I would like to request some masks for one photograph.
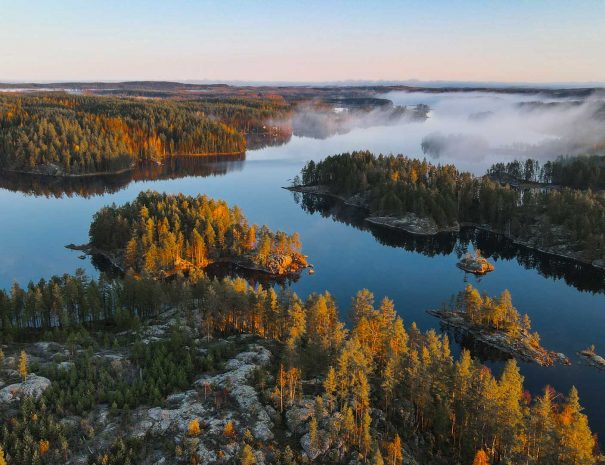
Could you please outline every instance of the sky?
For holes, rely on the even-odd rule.
[[[223,0],[219,1],[153,0],[0,0],[0,81],[125,80],[173,80],[321,82],[351,80],[402,80],[487,81],[541,83],[552,82],[605,82],[605,0],[527,0],[321,1]]]

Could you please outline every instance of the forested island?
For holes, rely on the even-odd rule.
[[[117,173],[129,170],[137,163],[145,161],[158,163],[167,157],[182,155],[198,155],[242,154],[246,149],[246,133],[263,132],[268,118],[278,119],[289,112],[289,105],[279,98],[237,98],[194,100],[157,100],[73,95],[62,93],[51,93],[47,95],[0,95],[0,162],[3,170],[57,176],[74,176]]]
[[[90,227],[90,243],[82,247],[73,246],[69,247],[103,255],[122,271],[159,277],[164,277],[203,269],[214,263],[234,264],[238,267],[267,273],[277,276],[293,274],[308,266],[306,258],[300,251],[301,244],[297,233],[289,235],[281,231],[272,232],[265,226],[250,225],[238,206],[230,207],[223,201],[210,199],[202,194],[194,197],[181,194],[173,195],[151,191],[139,193],[135,200],[118,207],[114,205],[106,207],[96,213]]]
[[[583,190],[569,187],[528,189],[517,188],[509,183],[493,179],[492,175],[478,177],[466,172],[461,172],[452,165],[434,165],[424,160],[414,160],[401,155],[393,156],[375,155],[369,152],[355,152],[331,156],[317,163],[310,161],[295,180],[291,190],[317,195],[327,195],[337,197],[349,204],[365,208],[368,212],[367,222],[422,235],[459,230],[461,226],[474,226],[504,235],[519,244],[545,252],[573,259],[599,267],[605,267],[605,196],[589,189]],[[561,161],[550,165],[555,166],[570,161]]]
[[[499,350],[527,361],[531,361],[544,366],[551,366],[555,363],[570,364],[566,356],[562,354],[546,350],[540,344],[540,338],[538,332],[532,332],[530,318],[526,313],[522,317],[513,305],[511,296],[508,290],[503,291],[499,297],[495,298],[480,294],[476,288],[468,284],[465,289],[456,296],[452,307],[438,310],[429,310],[428,313],[439,318],[446,325],[460,330],[470,335],[477,340]]]
[[[198,275],[163,281],[149,277],[89,278],[81,271],[0,292],[0,423],[0,458],[10,465],[77,463],[96,465],[153,464],[162,459],[173,464],[300,464],[304,463],[411,464],[595,464],[598,458],[596,444],[574,388],[564,397],[547,388],[534,399],[524,391],[523,379],[514,360],[509,361],[498,377],[464,350],[458,359],[451,356],[448,338],[430,330],[423,334],[413,323],[406,327],[388,297],[377,305],[371,292],[362,289],[350,302],[350,330],[340,321],[338,309],[330,293],[312,294],[303,301],[291,291],[251,286],[243,279],[215,280]]]

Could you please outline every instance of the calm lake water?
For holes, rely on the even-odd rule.
[[[80,266],[95,276],[98,272],[89,259],[79,260],[79,253],[63,248],[67,243],[87,243],[89,224],[94,213],[104,205],[132,200],[141,190],[152,189],[173,193],[206,194],[240,206],[251,222],[300,234],[304,251],[315,266],[315,275],[304,274],[292,286],[299,295],[328,290],[336,297],[344,317],[351,299],[358,289],[369,288],[379,301],[383,296],[390,296],[408,325],[414,320],[422,329],[439,328],[439,322],[424,311],[440,306],[469,282],[492,295],[509,288],[519,312],[528,313],[545,347],[566,353],[574,363],[571,367],[542,368],[532,364],[521,363],[527,387],[535,394],[547,383],[563,393],[576,384],[595,431],[605,436],[605,405],[602,401],[605,388],[605,372],[580,364],[574,352],[593,343],[604,353],[605,303],[605,277],[592,269],[522,250],[494,237],[467,232],[462,240],[449,236],[422,240],[395,233],[368,229],[359,218],[359,213],[335,203],[301,198],[283,188],[308,159],[318,160],[330,154],[366,148],[377,153],[401,153],[422,158],[420,143],[427,134],[436,133],[486,137],[488,144],[480,143],[481,153],[466,144],[466,156],[456,148],[439,158],[439,162],[452,162],[461,168],[481,174],[493,160],[519,155],[519,147],[556,141],[557,127],[575,116],[564,112],[534,121],[516,110],[518,102],[530,98],[492,95],[450,95],[398,94],[390,96],[398,104],[428,103],[431,107],[431,118],[426,122],[404,123],[383,127],[363,127],[322,140],[293,136],[286,144],[249,151],[243,158],[183,161],[142,174],[132,181],[129,176],[106,183],[100,179],[88,184],[75,181],[67,186],[49,182],[5,178],[0,185],[0,285],[8,288],[15,279],[24,285],[27,281],[73,271]],[[460,254],[475,243],[495,262],[496,271],[482,278],[467,275],[455,266]],[[503,365],[501,361],[487,360],[496,371]]]

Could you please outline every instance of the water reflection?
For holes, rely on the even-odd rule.
[[[151,163],[140,164],[133,170],[129,172],[113,175],[73,177],[60,177],[2,172],[0,176],[0,188],[33,196],[42,196],[51,198],[72,197],[76,196],[86,198],[114,193],[123,189],[132,182],[156,180],[171,180],[186,177],[198,177],[221,176],[233,171],[242,171],[245,160],[245,154],[235,155],[209,156],[202,157],[186,156],[173,157],[165,159],[161,164]]]
[[[458,233],[444,233],[431,236],[421,236],[409,234],[403,231],[395,231],[365,222],[366,213],[363,209],[347,205],[342,201],[332,198],[293,192],[294,201],[306,212],[310,214],[318,213],[323,217],[328,217],[361,230],[369,231],[378,242],[384,245],[401,248],[431,257],[454,254],[459,258],[472,246],[481,250],[483,256],[498,260],[515,260],[526,269],[536,269],[542,276],[559,279],[581,291],[595,293],[605,293],[605,273],[590,266],[571,260],[537,251],[517,244],[501,235],[472,228],[464,228]]]

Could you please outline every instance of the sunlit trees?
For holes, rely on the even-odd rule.
[[[107,253],[119,256],[123,254],[123,269],[155,276],[164,272],[172,274],[179,270],[201,269],[213,262],[229,258],[247,260],[263,267],[270,265],[271,257],[288,256],[294,266],[307,263],[300,252],[300,240],[296,234],[290,236],[280,231],[272,232],[266,226],[257,231],[255,226],[248,227],[247,221],[237,206],[230,207],[223,201],[217,201],[204,196],[171,195],[149,191],[140,193],[135,200],[120,207],[114,205],[103,208],[96,213],[90,228],[91,245]]]
[[[28,373],[28,361],[26,352],[21,350],[19,358],[18,370],[22,380],[24,381],[27,379]]]
[[[478,450],[473,460],[473,465],[488,465],[490,464],[489,459],[486,453],[483,449],[479,449],[481,450]]]
[[[288,112],[288,104],[275,99],[251,98],[239,98],[236,103],[229,99],[179,101],[97,97],[91,96],[50,94],[44,97],[33,95],[0,95],[0,161],[6,169],[64,174],[70,175],[120,171],[131,168],[137,162],[152,160],[157,161],[169,156],[241,153],[246,149],[246,133],[265,124],[264,119]]]
[[[257,463],[256,460],[252,447],[248,444],[244,444],[241,450],[239,460],[241,465],[253,465]]]
[[[199,435],[201,431],[200,424],[198,419],[194,419],[189,422],[188,427],[188,435],[192,437],[198,436]]]
[[[593,450],[595,446],[595,440],[589,428],[587,416],[581,413],[582,409],[580,405],[578,393],[575,387],[572,387],[567,400],[559,416],[560,427],[561,445],[559,459],[562,463],[568,463],[574,465],[593,465],[596,461],[593,455]]]

